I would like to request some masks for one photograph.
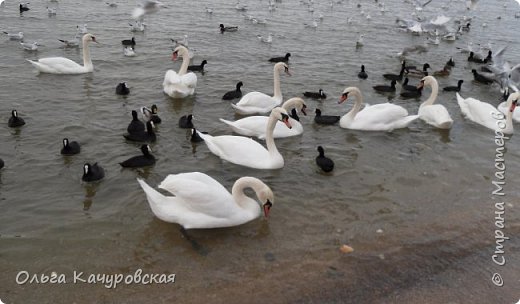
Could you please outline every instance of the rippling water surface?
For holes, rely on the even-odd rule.
[[[236,11],[234,1],[168,1],[160,12],[146,17],[147,31],[135,34],[137,58],[125,58],[119,40],[131,38],[128,25],[133,2],[117,1],[118,8],[108,7],[105,1],[60,1],[57,16],[48,17],[44,2],[30,3],[31,10],[20,16],[17,3],[8,0],[0,9],[0,28],[10,32],[24,31],[27,42],[39,41],[42,45],[37,53],[24,52],[17,42],[0,38],[0,118],[0,156],[7,165],[0,172],[0,299],[7,303],[218,303],[312,302],[317,303],[510,303],[518,301],[519,264],[518,190],[513,186],[520,176],[518,138],[507,141],[504,233],[512,238],[505,245],[506,266],[498,266],[491,260],[495,246],[493,184],[495,150],[494,133],[462,118],[454,94],[440,93],[438,101],[446,106],[455,122],[449,133],[437,130],[420,121],[395,132],[363,132],[313,124],[313,114],[302,118],[304,135],[275,141],[286,162],[282,170],[254,170],[227,163],[210,153],[205,144],[191,145],[184,130],[177,128],[178,117],[193,112],[197,127],[215,135],[232,133],[218,118],[237,119],[230,105],[219,98],[239,81],[244,81],[243,91],[272,92],[272,65],[266,59],[291,52],[290,67],[294,76],[280,78],[284,100],[321,87],[329,95],[325,101],[306,100],[311,113],[318,107],[326,114],[344,114],[352,105],[336,103],[344,87],[358,85],[368,103],[381,103],[388,98],[373,92],[371,86],[384,83],[383,72],[398,72],[401,60],[394,55],[406,46],[424,42],[425,36],[412,36],[396,28],[395,17],[409,18],[414,7],[397,0],[385,0],[386,13],[381,14],[375,2],[344,2],[315,1],[315,15],[324,14],[316,29],[303,26],[313,20],[307,5],[295,0],[276,2],[276,11],[268,12],[268,1],[243,1],[250,9],[245,13],[268,19],[267,25],[253,24]],[[259,219],[238,227],[189,232],[203,246],[204,255],[181,236],[178,226],[155,219],[135,178],[140,177],[155,187],[167,174],[201,170],[230,188],[236,179],[247,174],[263,179],[273,190],[277,199],[269,220]],[[450,17],[474,16],[471,30],[454,42],[443,42],[427,52],[406,57],[411,64],[429,63],[436,71],[452,56],[457,64],[449,78],[439,79],[440,87],[465,79],[461,95],[499,104],[499,87],[472,83],[471,64],[455,49],[470,42],[497,47],[508,44],[506,58],[514,64],[520,62],[518,23],[513,14],[520,9],[514,1],[480,1],[475,10],[467,11],[464,1],[451,1],[448,11],[440,7],[449,1],[434,1],[418,13],[428,19],[442,13]],[[158,161],[154,167],[137,170],[121,169],[118,162],[139,153],[138,146],[123,139],[133,109],[157,103],[163,123],[157,127],[158,141],[151,146]],[[162,80],[167,69],[178,69],[181,62],[171,62],[171,39],[186,35],[195,53],[194,63],[207,59],[206,74],[199,74],[195,97],[174,101],[162,93]],[[69,39],[75,34],[76,25],[86,23],[99,42],[91,47],[95,73],[71,76],[38,74],[26,60],[59,55],[81,62],[81,50],[61,48],[57,39]],[[111,291],[100,284],[70,284],[73,272],[116,274],[133,274],[138,268],[147,273],[176,273],[175,284],[123,285]],[[69,284],[16,284],[15,277],[22,269],[32,274],[66,274]],[[82,166],[87,161],[102,164],[107,176],[98,184],[88,185],[81,182]],[[337,165],[331,175],[321,174],[313,162],[320,144]],[[82,143],[81,155],[63,158],[59,153],[64,136]],[[11,110],[16,108],[27,124],[16,131],[6,126]],[[392,97],[391,101],[416,114],[420,102]],[[115,95],[115,85],[124,80],[132,87],[128,98]],[[219,34],[218,24],[239,25],[239,32]],[[369,79],[361,82],[356,76],[361,64],[366,64]],[[501,289],[492,284],[491,275],[500,272],[505,283]],[[274,33],[272,45],[262,44],[256,36]],[[365,35],[365,45],[357,50],[354,44],[360,32]],[[346,255],[338,249],[344,243],[356,250]],[[205,13],[205,6],[215,9],[212,15]],[[361,11],[373,17],[367,21]]]

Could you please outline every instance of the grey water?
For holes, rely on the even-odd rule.
[[[248,6],[246,13],[235,10],[235,1],[164,1],[165,7],[145,17],[145,33],[129,32],[133,2],[116,0],[117,7],[109,7],[105,1],[30,2],[30,10],[20,15],[17,2],[7,0],[0,8],[0,30],[25,33],[25,42],[39,41],[39,52],[25,52],[18,43],[0,35],[0,156],[7,164],[0,171],[0,300],[6,303],[309,303],[512,303],[518,301],[520,231],[519,190],[514,186],[520,177],[520,144],[514,135],[506,144],[506,178],[504,202],[505,234],[512,239],[504,243],[505,266],[499,266],[491,260],[496,248],[495,203],[500,202],[495,195],[495,133],[462,117],[454,93],[440,92],[437,102],[445,105],[454,120],[452,130],[440,131],[419,120],[404,129],[387,132],[363,132],[313,124],[314,109],[320,108],[324,114],[344,115],[353,103],[337,104],[344,87],[359,86],[368,104],[390,101],[416,114],[420,101],[375,93],[371,86],[386,83],[382,73],[398,73],[402,61],[396,54],[406,46],[424,43],[426,35],[414,36],[397,28],[396,17],[412,18],[412,13],[427,19],[442,15],[450,17],[472,16],[471,29],[456,41],[431,45],[426,53],[407,55],[408,64],[429,64],[438,71],[451,56],[457,62],[449,77],[437,78],[441,87],[465,80],[460,94],[497,105],[501,100],[498,86],[473,83],[471,69],[477,67],[455,48],[488,43],[495,49],[508,45],[505,57],[514,65],[520,62],[517,12],[520,8],[515,1],[479,1],[474,9],[467,10],[465,1],[433,1],[418,12],[409,2],[386,0],[384,13],[374,1],[314,1],[314,15],[306,2],[290,0],[275,2],[276,10],[268,11],[268,1],[240,1]],[[218,118],[241,119],[221,96],[242,80],[244,91],[273,92],[272,65],[267,59],[290,52],[291,77],[280,77],[284,100],[323,88],[328,97],[322,101],[306,99],[309,116],[299,115],[305,131],[301,136],[275,140],[286,164],[281,170],[254,170],[221,161],[202,143],[192,145],[186,131],[177,127],[179,117],[192,113],[197,128],[217,136],[232,133]],[[179,231],[180,225],[162,222],[154,216],[135,178],[143,178],[154,188],[169,174],[193,171],[205,172],[230,189],[237,178],[248,175],[262,179],[275,193],[275,204],[268,219],[258,219],[238,227],[188,231],[204,250],[195,250]],[[158,161],[154,167],[134,170],[122,169],[118,163],[140,153],[139,146],[123,139],[133,109],[157,104],[162,122],[157,128],[158,140],[150,146]],[[171,38],[181,39],[187,34],[190,49],[195,49],[194,65],[206,58],[205,74],[199,74],[195,96],[174,101],[162,93],[163,76],[168,69],[178,70],[181,62],[172,62]],[[78,25],[86,24],[99,43],[90,45],[95,72],[73,76],[38,74],[27,60],[60,55],[81,63],[81,49],[63,48],[58,39],[72,39]],[[102,283],[72,283],[73,273],[132,275],[139,269],[148,274],[176,274],[175,284],[120,284],[114,289],[105,288]],[[50,276],[54,272],[67,277],[67,284],[35,283],[17,284],[16,277],[22,271]],[[98,162],[107,173],[100,183],[87,184],[80,181],[84,162]],[[322,174],[314,163],[319,144],[336,164],[332,174]],[[59,154],[63,137],[81,142],[81,154],[65,158]],[[124,57],[120,41],[135,36],[137,57]],[[13,108],[27,123],[17,130],[6,126]],[[132,92],[126,97],[115,95],[115,85],[126,80]],[[219,23],[240,27],[236,33],[219,33]],[[490,279],[495,272],[501,275],[505,284],[498,288]],[[244,14],[267,19],[267,24],[253,24]],[[356,78],[361,64],[366,65],[368,80]],[[256,36],[274,34],[271,45],[260,42]],[[317,28],[304,26],[322,13]],[[344,243],[355,250],[347,255],[339,250]],[[56,16],[47,15],[46,5],[58,8]],[[356,48],[358,34],[365,34],[363,47]],[[423,101],[431,92],[425,89]]]

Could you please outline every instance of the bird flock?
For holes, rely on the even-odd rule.
[[[514,133],[513,120],[519,121],[520,116],[514,110],[520,97],[520,64],[513,65],[505,59],[507,45],[494,49],[478,48],[471,44],[466,47],[453,48],[454,52],[467,53],[467,62],[473,66],[472,75],[473,81],[496,88],[504,100],[498,107],[471,97],[464,98],[459,94],[463,89],[464,79],[457,79],[453,85],[444,87],[440,90],[437,78],[449,77],[456,64],[453,58],[449,57],[441,69],[432,71],[432,66],[426,62],[419,67],[409,65],[407,57],[413,54],[421,54],[442,43],[452,43],[462,36],[473,31],[472,18],[466,16],[455,19],[453,28],[450,17],[440,15],[429,19],[423,15],[432,1],[421,2],[404,0],[416,8],[410,19],[397,17],[395,27],[414,36],[426,36],[423,44],[408,46],[395,55],[399,60],[399,73],[388,73],[377,75],[369,70],[375,63],[365,62],[360,65],[360,70],[350,72],[364,82],[371,82],[373,90],[384,97],[394,97],[398,90],[400,98],[422,100],[424,89],[429,87],[430,95],[421,102],[417,113],[411,114],[403,107],[390,102],[366,104],[362,90],[357,86],[348,84],[342,92],[334,92],[339,104],[354,101],[350,111],[343,115],[326,115],[316,106],[314,124],[338,125],[343,129],[386,132],[407,127],[419,119],[435,128],[449,130],[455,122],[446,107],[436,100],[440,94],[455,94],[463,116],[474,123],[496,131],[502,125],[501,132],[508,134]],[[321,103],[331,98],[320,88],[316,91],[302,91],[302,95],[284,99],[282,85],[285,77],[291,77],[291,52],[265,59],[272,64],[273,95],[257,91],[242,93],[243,81],[236,82],[236,88],[224,94],[221,100],[238,102],[229,105],[235,112],[246,117],[234,121],[220,118],[221,122],[237,135],[212,135],[195,128],[192,114],[179,117],[178,128],[191,129],[191,142],[205,144],[209,151],[223,160],[241,166],[262,170],[283,169],[284,157],[277,149],[275,139],[301,135],[305,131],[298,114],[306,115],[309,108],[305,98]],[[138,179],[154,214],[162,220],[177,223],[186,228],[212,228],[239,225],[259,217],[262,213],[267,217],[274,202],[274,195],[268,185],[255,177],[241,177],[234,183],[231,193],[212,177],[200,172],[169,174],[159,186],[174,196],[166,196],[149,186],[144,180]],[[189,47],[188,35],[181,39],[171,39],[174,44],[171,55],[172,61],[183,60],[178,71],[171,69],[165,71],[162,85],[164,94],[175,100],[188,98],[196,93],[199,74],[203,75],[208,62],[205,58],[198,64],[190,64],[195,50]],[[161,122],[156,105],[132,110],[132,118],[123,136],[127,141],[140,143],[141,155],[119,162],[122,167],[138,167],[153,166],[156,161],[148,144],[160,140],[154,130]],[[90,52],[90,43],[97,43],[100,37],[91,34],[85,24],[77,27],[76,35],[71,40],[59,39],[65,47],[82,47],[83,65],[64,57],[42,58],[28,61],[39,73],[66,74],[96,73]],[[144,18],[159,11],[165,5],[159,1],[145,0],[131,12],[132,21],[129,25],[131,32],[145,32],[148,26]],[[367,22],[379,14],[388,14],[388,6],[377,0],[372,3],[358,3],[357,8]],[[103,179],[105,172],[100,164],[84,163],[82,181],[93,182]],[[325,176],[334,170],[334,162],[325,156],[325,148],[324,144],[316,147],[317,154],[315,162]],[[324,15],[316,11],[313,0],[300,1],[313,17],[303,27],[318,28]],[[10,40],[19,41],[24,50],[37,51],[39,42],[24,43],[24,32],[4,32]],[[61,153],[68,158],[81,152],[78,142],[63,138]],[[267,24],[269,20],[245,14],[249,9],[247,5],[237,2],[233,9],[254,24]],[[215,26],[215,35],[231,35],[243,30],[237,26],[218,22]],[[136,56],[137,40],[133,37],[121,41],[124,56]],[[7,125],[12,128],[20,128],[26,123],[13,108]],[[131,94],[129,84],[122,82],[116,86],[115,93],[122,96]],[[361,32],[353,46],[357,49],[367,47],[368,38]],[[268,44],[274,43],[274,34],[268,31],[268,35],[257,35],[258,41]],[[253,189],[259,202],[243,194],[246,188]],[[31,12],[28,3],[19,3],[20,14]],[[216,8],[206,7],[204,13],[214,16]],[[269,1],[268,11],[277,10],[276,2]],[[48,15],[60,14],[56,9],[47,7]],[[106,2],[109,9],[117,9],[118,4]],[[342,4],[340,0],[330,2],[330,8]],[[473,10],[475,0],[466,9]],[[409,85],[415,77],[417,85]],[[5,163],[0,159],[0,169]]]

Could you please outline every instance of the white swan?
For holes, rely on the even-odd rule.
[[[172,60],[177,60],[178,55],[182,57],[183,61],[178,73],[172,70],[168,70],[165,75],[163,83],[163,91],[168,95],[173,98],[183,98],[194,94],[195,89],[197,84],[197,76],[192,72],[187,73],[187,69],[189,65],[189,54],[187,48],[183,46],[177,46],[174,50],[172,57]]]
[[[259,179],[252,177],[241,177],[234,184],[230,193],[217,181],[204,173],[196,172],[167,175],[158,187],[166,190],[176,196],[165,196],[154,189],[141,179],[137,179],[144,191],[153,213],[160,219],[167,222],[178,223],[186,229],[217,228],[234,226],[243,224],[261,216],[263,210],[266,218],[274,202],[274,195],[270,188]],[[244,194],[246,188],[253,188],[260,203]],[[261,209],[259,203],[263,205]]]
[[[488,103],[482,102],[473,98],[462,98],[457,92],[456,94],[458,103],[462,113],[467,118],[479,124],[496,131],[500,131],[506,134],[511,134],[514,132],[512,118],[513,112],[520,97],[520,92],[515,92],[510,95],[506,103],[506,106],[508,110],[505,115],[496,108]]]
[[[91,59],[89,47],[90,42],[97,42],[95,37],[92,34],[88,33],[83,36],[82,40],[83,44],[83,66],[69,59],[62,57],[57,57],[43,58],[36,61],[28,60],[38,71],[42,73],[61,74],[79,74],[93,72],[94,68]]]
[[[277,120],[284,122],[287,127],[291,128],[289,121],[289,117],[285,109],[278,107],[273,109],[269,117],[269,121],[266,128],[266,143],[267,149],[262,145],[256,141],[248,137],[227,135],[221,136],[213,136],[201,133],[197,131],[199,135],[204,141],[211,152],[223,159],[232,163],[248,167],[259,169],[276,169],[284,167],[284,159],[277,149],[273,137],[273,133]]]
[[[234,122],[222,119],[219,120],[227,124],[237,133],[246,136],[255,136],[261,139],[266,139],[266,128],[270,117],[262,116],[249,116]],[[273,134],[273,138],[279,138],[295,136],[303,133],[303,127],[301,123],[289,116],[289,122],[292,127],[291,129],[287,128],[281,121],[277,121]],[[289,113],[294,107],[305,114],[306,105],[302,98],[296,97],[286,101],[281,107]]]
[[[418,112],[419,117],[427,123],[437,128],[444,129],[450,129],[453,123],[453,120],[447,110],[443,105],[439,104],[434,104],[438,95],[438,83],[433,76],[425,76],[421,81],[419,85],[421,87],[425,86],[429,86],[432,88],[432,92],[429,98],[420,105]]]
[[[344,90],[339,103],[345,102],[350,94],[356,96],[356,101],[352,109],[340,119],[340,126],[343,128],[358,130],[375,131],[392,131],[393,129],[404,128],[408,126],[411,122],[419,117],[419,115],[408,115],[407,110],[400,106],[388,103],[377,104],[372,106],[366,104],[362,111],[363,98],[361,92],[357,87],[349,87]]]
[[[283,99],[280,87],[280,73],[283,71],[290,76],[289,68],[286,63],[280,62],[275,65],[273,69],[274,87],[274,94],[272,97],[263,93],[259,92],[250,92],[243,96],[237,104],[232,104],[231,106],[236,109],[237,113],[242,114],[250,114],[261,113],[259,114],[267,113],[273,109],[281,104]]]

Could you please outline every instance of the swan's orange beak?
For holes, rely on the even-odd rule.
[[[510,112],[513,112],[515,109],[517,105],[517,101],[519,100],[514,100],[510,108]]]
[[[91,38],[93,42],[98,43],[95,37],[93,35]]]
[[[267,219],[268,218],[270,210],[271,206],[272,208],[272,203],[268,200],[263,206],[264,211],[264,215]]]
[[[178,57],[178,53],[177,52],[173,52],[172,57],[172,61],[176,61]]]
[[[417,85],[417,89],[420,89],[424,87],[424,80],[420,80],[422,81]]]
[[[284,116],[282,120],[289,129],[292,129],[292,125],[290,124],[288,116]]]
[[[338,100],[338,104],[340,104],[346,101],[348,97],[348,93],[343,93],[341,96],[339,102]]]

